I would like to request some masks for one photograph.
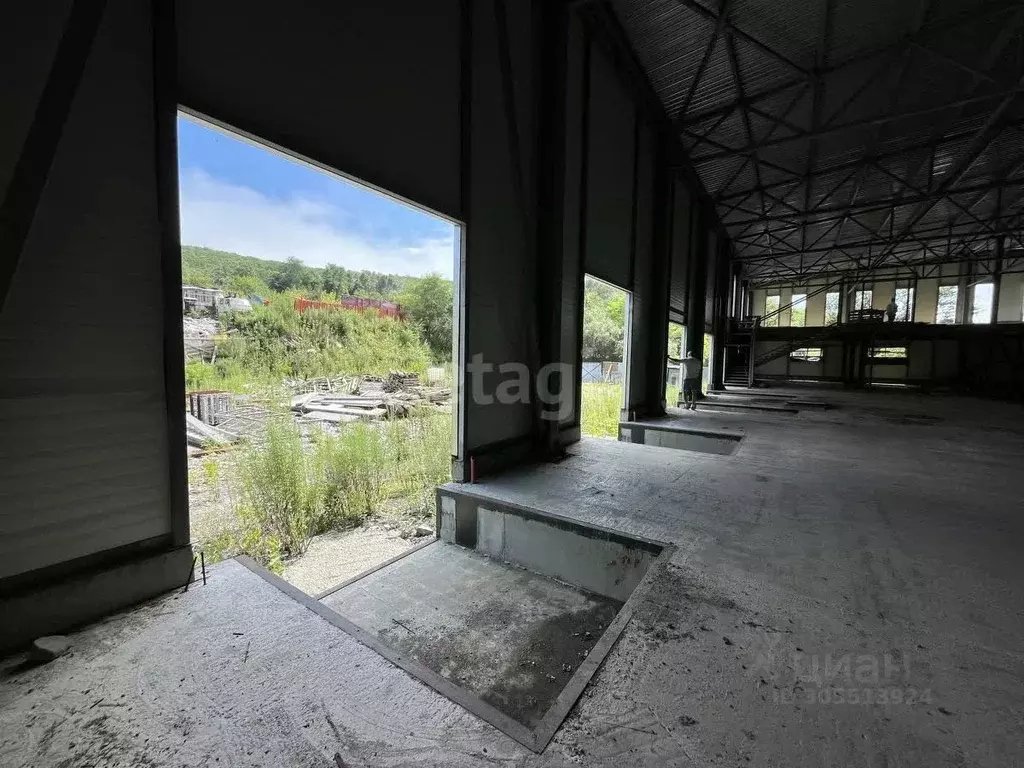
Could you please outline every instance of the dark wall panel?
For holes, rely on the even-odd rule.
[[[673,184],[673,193],[671,227],[669,309],[671,321],[686,324],[687,298],[690,265],[689,258],[691,241],[690,224],[692,219],[691,206],[692,197],[682,181],[676,179]]]
[[[320,0],[298,0],[285,4],[259,0],[177,0],[180,95],[183,104],[253,135],[450,216],[461,219],[459,172],[459,0],[446,0],[427,4],[405,0],[383,3],[361,0],[331,3]]]
[[[588,93],[589,49],[590,43],[578,18],[572,15],[569,20],[566,49],[565,138],[562,238],[562,263],[560,330],[560,360],[578,366],[581,336],[581,312],[582,264],[585,205],[585,155],[588,127],[586,117]],[[573,408],[561,420],[562,426],[580,425],[579,377],[574,372],[569,375],[569,383],[573,391],[565,393]]]
[[[539,341],[536,293],[534,206],[536,175],[533,151],[535,131],[534,97],[533,20],[530,4],[505,2],[507,39],[503,41],[502,28],[497,22],[500,5],[493,0],[476,0],[472,3],[471,134],[466,290],[466,357],[470,363],[477,354],[485,364],[521,363],[536,372]],[[474,397],[473,375],[465,380],[467,397],[465,446],[467,454],[485,453],[494,445],[529,440],[534,427],[533,404],[518,402],[499,402],[493,398],[502,382],[514,378],[514,373],[495,370],[478,377],[482,398]],[[503,73],[503,46],[507,49],[510,72]]]
[[[707,332],[713,332],[712,327],[714,316],[714,310],[720,265],[718,255],[719,239],[720,235],[712,230],[707,237],[706,264],[704,291],[704,321]]]
[[[0,70],[6,74],[0,78],[0,102],[3,106],[3,118],[0,122],[0,190],[5,189],[34,116],[36,104],[41,94],[70,9],[71,0],[49,0],[45,2],[21,3],[4,10],[5,14],[16,13],[14,20],[8,17],[0,28]]]
[[[154,110],[152,19],[148,2],[110,0],[88,59],[0,319],[0,579],[172,533],[163,340],[164,329]],[[36,91],[50,66],[33,52],[15,69],[27,88]],[[27,96],[13,102],[19,109],[34,112],[34,101]],[[3,157],[18,153],[6,141],[0,150]],[[40,41],[53,54],[48,28]],[[24,113],[14,122],[26,124]]]
[[[655,310],[663,304],[659,300],[663,283],[658,280],[653,242],[656,142],[654,132],[642,122],[637,132],[637,147],[634,261],[633,294],[629,370],[628,407],[642,406],[651,402],[653,389],[657,387],[656,381],[660,379],[659,370],[664,368],[662,356],[649,341],[663,319],[655,315]]]
[[[591,53],[587,190],[586,269],[588,273],[626,289],[631,289],[631,271],[635,130],[636,108],[632,99],[624,89],[617,74],[599,47],[594,46]]]

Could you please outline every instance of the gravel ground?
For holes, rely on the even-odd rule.
[[[369,524],[350,530],[333,532],[316,537],[302,556],[286,564],[282,578],[308,594],[316,595],[405,551],[416,544],[426,541],[425,537],[401,537],[402,528],[375,524]]]

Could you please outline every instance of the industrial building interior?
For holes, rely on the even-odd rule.
[[[1024,618],[1020,468],[1024,463],[1024,4],[1017,0],[534,0],[347,1],[47,0],[10,7],[0,35],[4,116],[0,130],[0,652],[0,764],[7,766],[559,765],[1002,766],[1024,765]],[[460,223],[456,332],[458,397],[451,483],[437,490],[437,539],[317,600],[241,557],[200,571],[190,541],[185,462],[175,119],[182,108]],[[625,393],[618,440],[580,438],[581,294],[587,273],[630,292]],[[708,391],[691,411],[665,400],[668,323],[684,324],[687,352],[700,359],[705,333],[713,338]],[[44,664],[25,655],[36,638],[63,634],[71,649]],[[515,398],[500,396],[523,370],[530,385]]]

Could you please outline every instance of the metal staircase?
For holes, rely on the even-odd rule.
[[[726,373],[724,382],[727,387],[748,387],[750,383],[750,377],[749,362],[745,361],[728,366]]]
[[[724,385],[734,387],[748,387],[752,385],[751,369],[750,364],[752,352],[754,348],[754,339],[759,318],[753,317],[742,320],[734,321],[729,328],[729,334],[726,344],[726,360]]]
[[[783,343],[757,357],[754,362],[754,367],[762,365],[787,355],[794,351],[831,338],[834,330],[839,323],[832,323],[810,337],[804,337],[800,339]]]

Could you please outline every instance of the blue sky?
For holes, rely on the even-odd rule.
[[[348,268],[409,275],[437,273],[451,279],[454,265],[454,224],[340,178],[290,160],[191,119],[178,116],[182,243],[231,251],[262,258],[282,260],[293,255],[312,267],[332,263]]]

